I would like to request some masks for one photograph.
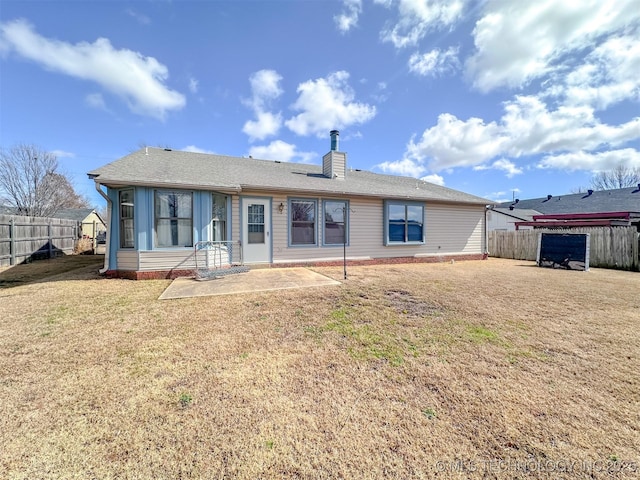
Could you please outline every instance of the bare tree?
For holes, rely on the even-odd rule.
[[[66,176],[58,172],[58,162],[56,156],[33,145],[19,144],[8,150],[0,149],[0,200],[3,204],[15,208],[20,215],[45,217],[54,215],[56,211],[65,208],[72,208],[85,207],[88,203],[86,199],[77,194]]]
[[[629,167],[619,164],[611,170],[600,172],[593,177],[591,181],[592,187],[596,190],[603,190],[618,189],[628,187],[637,186],[640,182],[640,167]]]

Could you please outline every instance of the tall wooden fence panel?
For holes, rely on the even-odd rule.
[[[635,227],[589,227],[566,230],[551,229],[520,230],[516,231],[489,231],[489,254],[494,257],[536,261],[539,234],[544,232],[557,233],[590,233],[590,266],[604,268],[616,268],[634,270],[640,270],[640,235]]]
[[[12,215],[0,215],[0,266],[14,265],[33,258],[51,258],[57,255],[73,253],[74,248],[78,235],[78,223],[72,220],[51,218],[16,216]]]

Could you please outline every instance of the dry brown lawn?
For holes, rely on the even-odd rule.
[[[59,260],[66,273],[52,276],[56,264],[32,264],[0,273],[0,478],[16,479],[91,478],[208,478],[638,478],[640,470],[640,273],[595,269],[587,273],[541,269],[528,262],[498,260],[436,264],[352,267],[343,286],[164,301],[157,300],[169,281],[102,280],[96,273],[100,258],[75,257],[81,268],[71,269],[74,260]],[[317,268],[318,272],[341,280],[341,268]]]

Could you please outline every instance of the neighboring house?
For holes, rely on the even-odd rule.
[[[497,207],[508,209],[513,206],[513,213],[523,210],[535,210],[545,215],[556,214],[571,214],[617,212],[640,212],[640,185],[637,186],[619,189],[594,191],[590,190],[584,193],[555,196],[549,194],[545,197],[533,199],[518,199],[513,202],[500,203]]]
[[[105,266],[108,275],[132,278],[154,278],[190,274],[195,266],[194,247],[205,241],[233,242],[241,247],[244,264],[290,265],[299,264],[334,264],[342,260],[345,239],[347,259],[350,263],[420,261],[433,261],[455,258],[477,259],[486,258],[486,205],[492,203],[485,199],[416,179],[347,169],[346,154],[338,150],[338,131],[331,131],[331,151],[323,157],[321,166],[157,149],[145,148],[88,173],[98,186],[105,186],[110,219]]]
[[[12,207],[2,206],[0,204],[0,215],[17,215],[16,210],[16,209]]]
[[[56,212],[54,216],[58,218],[73,220],[82,225],[81,232],[82,237],[94,239],[104,235],[106,228],[106,224],[99,214],[94,209],[88,208],[75,208],[71,209],[63,209]]]
[[[590,190],[584,193],[556,196],[548,195],[542,198],[523,200],[517,199],[513,202],[506,202],[499,205],[495,210],[505,211],[512,215],[524,217],[515,222],[515,229],[546,228],[578,228],[594,226],[639,226],[640,210],[640,185],[619,189],[594,191]],[[529,218],[523,218],[530,213],[532,208],[537,211]]]
[[[490,207],[487,213],[487,225],[488,231],[516,231],[516,222],[532,221],[534,215],[540,215],[541,213],[535,210],[527,209],[519,209],[517,210],[513,208]]]

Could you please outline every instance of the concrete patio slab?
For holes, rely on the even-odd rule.
[[[306,268],[299,267],[295,268],[256,269],[246,272],[210,280],[200,281],[190,278],[178,278],[174,280],[158,299],[162,300],[203,296],[225,295],[287,289],[337,285],[341,283]]]

